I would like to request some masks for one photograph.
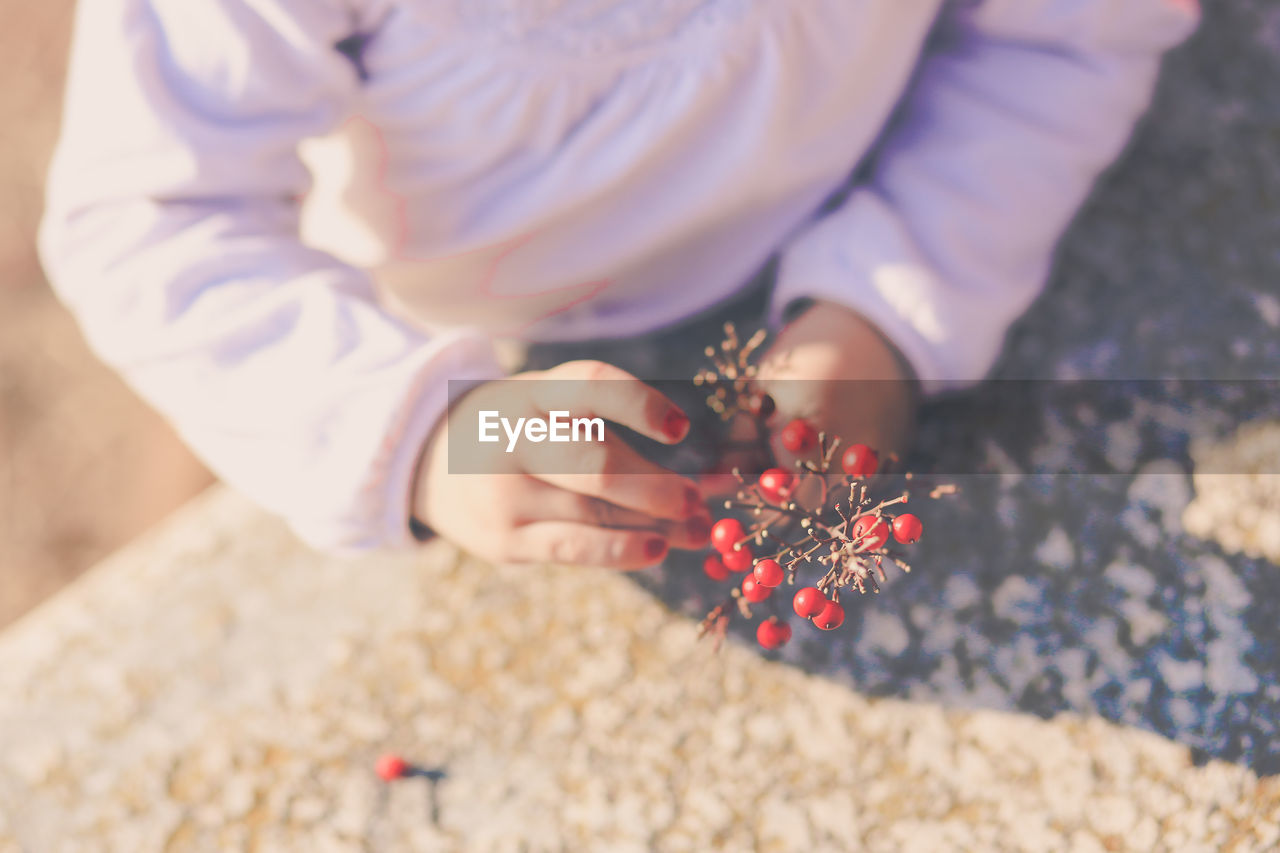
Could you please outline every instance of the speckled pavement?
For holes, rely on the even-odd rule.
[[[1196,767],[1187,748],[1137,729],[1071,714],[1043,722],[1032,715],[956,708],[936,697],[907,701],[871,698],[732,642],[718,655],[696,640],[694,623],[672,612],[624,576],[577,568],[494,568],[460,558],[444,545],[412,559],[320,560],[300,549],[282,527],[228,492],[216,489],[0,638],[0,850],[637,850],[1179,850],[1264,849],[1280,841],[1280,785],[1237,763],[1213,760]],[[422,777],[384,787],[372,773],[373,758],[388,748],[443,776],[434,788]]]
[[[850,610],[846,642],[802,638],[787,648],[784,659],[865,693],[1042,715],[1071,711],[1151,730],[1190,747],[1196,756],[1235,760],[1268,775],[1280,770],[1280,481],[1280,244],[1280,88],[1259,81],[1280,79],[1280,4],[1241,0],[1206,7],[1205,24],[1191,42],[1170,57],[1151,112],[1126,154],[1104,178],[1062,246],[1049,291],[1012,331],[991,380],[979,388],[926,406],[911,469],[957,473],[963,497],[929,508],[929,533],[915,551],[916,573]],[[696,584],[678,571],[641,579],[668,604],[693,614]],[[1204,494],[1193,504],[1193,474]]]
[[[1280,570],[1257,545],[1280,536],[1274,484],[1280,480],[1280,461],[1274,453],[1246,486],[1247,464],[1226,465],[1201,448],[1198,472],[1193,438],[1233,446],[1280,417],[1277,387],[1249,381],[1280,376],[1280,88],[1260,81],[1280,79],[1280,5],[1262,0],[1205,4],[1202,30],[1168,61],[1153,111],[1129,151],[1104,180],[1063,245],[1051,289],[1014,330],[995,373],[996,379],[1116,379],[1193,379],[1180,398],[1146,382],[1123,404],[1083,411],[1050,408],[992,429],[983,405],[999,391],[990,386],[926,412],[921,452],[956,471],[978,457],[991,477],[973,479],[965,501],[938,508],[950,529],[924,545],[920,570],[868,609],[861,641],[834,650],[815,667],[873,694],[1042,714],[1071,710],[1154,731],[1192,748],[1197,758],[1220,757],[1271,775],[1280,771]],[[1202,491],[1211,487],[1205,475],[1232,471],[1211,488],[1239,496],[1238,515],[1220,502],[1210,517],[1200,505],[1187,516],[1194,532],[1183,529],[1182,516],[1193,496],[1191,474],[1198,473]],[[1080,456],[1082,446],[1102,451],[1098,476],[1046,476],[1064,451]],[[1234,520],[1252,514],[1246,536]]]
[[[1154,112],[1125,157],[1105,179],[1061,250],[1053,287],[1012,333],[997,378],[1066,379],[1204,379],[1183,396],[1140,382],[1118,405],[1061,408],[1047,395],[1018,420],[992,419],[998,384],[926,409],[917,458],[964,472],[961,498],[931,507],[913,573],[851,607],[847,625],[830,636],[798,624],[795,641],[771,660],[737,635],[718,657],[692,639],[710,585],[681,561],[633,578],[574,568],[519,569],[482,566],[435,544],[416,556],[343,561],[306,554],[276,522],[218,489],[0,636],[0,851],[169,850],[1271,850],[1280,845],[1280,587],[1275,476],[1280,401],[1246,380],[1280,376],[1280,86],[1280,6],[1269,0],[1237,0],[1208,8],[1204,29],[1169,61]],[[381,787],[369,766],[387,748],[443,775]],[[1098,451],[1092,475],[1058,475],[1062,457]]]

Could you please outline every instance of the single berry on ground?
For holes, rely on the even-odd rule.
[[[745,538],[746,532],[741,522],[734,518],[727,518],[717,521],[712,527],[710,536],[712,546],[723,554],[727,554],[733,549],[734,545]]]
[[[790,640],[792,635],[792,629],[788,623],[780,621],[775,617],[771,617],[761,622],[757,629],[756,636],[760,645],[766,649],[777,649]]]
[[[770,558],[765,558],[756,563],[753,572],[756,582],[764,587],[774,588],[780,585],[785,577],[785,572],[778,562]]]
[[[384,754],[377,759],[375,766],[376,773],[384,781],[392,781],[406,776],[410,768],[407,762],[402,758],[393,754]]]
[[[832,630],[839,627],[844,622],[844,611],[841,605],[832,601],[827,601],[823,608],[813,619],[813,624],[823,630]]]
[[[852,444],[845,450],[841,460],[842,468],[847,475],[857,478],[872,477],[878,469],[878,454],[865,444]]]
[[[893,533],[898,542],[905,544],[911,544],[919,540],[922,534],[923,526],[919,518],[913,514],[907,513],[896,517],[893,522]]]
[[[798,615],[805,618],[809,618],[815,616],[822,611],[828,601],[826,597],[817,587],[806,587],[798,590],[793,598],[793,608]]]
[[[817,446],[818,440],[818,432],[808,421],[801,419],[795,419],[788,423],[781,432],[780,439],[784,448],[793,453],[801,454],[807,452]]]

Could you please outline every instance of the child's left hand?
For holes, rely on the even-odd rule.
[[[852,310],[833,303],[818,301],[784,327],[761,361],[760,380],[777,404],[772,443],[776,457],[789,463],[793,457],[779,444],[778,433],[792,418],[804,417],[829,436],[839,436],[844,446],[857,442],[870,446],[884,458],[890,452],[904,453],[910,443],[915,413],[915,381],[899,355],[875,327]]]
[[[779,432],[793,418],[806,418],[829,436],[839,436],[843,447],[860,442],[876,450],[883,461],[891,452],[904,453],[910,443],[915,413],[916,381],[894,349],[868,321],[844,306],[818,301],[785,326],[762,359],[759,377],[761,385],[774,398],[778,411],[770,421],[773,456],[784,467],[790,467],[795,457],[780,444]],[[721,493],[733,491],[737,483],[729,476],[703,478],[704,492]],[[763,460],[725,459],[721,471],[739,464],[745,470],[759,471]]]

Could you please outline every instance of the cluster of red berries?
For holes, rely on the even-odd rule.
[[[839,586],[848,584],[865,592],[870,573],[849,572],[849,561],[858,566],[867,559],[879,570],[884,557],[895,557],[886,550],[891,540],[904,545],[920,540],[924,524],[912,512],[890,517],[884,512],[885,502],[863,513],[843,514],[839,502],[830,509],[841,520],[828,525],[822,521],[820,508],[805,508],[792,499],[800,477],[782,468],[770,468],[739,492],[738,500],[726,502],[727,507],[747,507],[758,518],[771,515],[767,522],[754,523],[751,530],[734,516],[717,521],[711,530],[711,543],[716,552],[704,558],[703,570],[712,580],[725,581],[733,574],[744,574],[734,595],[747,605],[769,601],[777,588],[788,582],[794,583],[797,568],[825,544],[834,559],[817,559],[831,565],[819,586],[804,586],[792,595],[791,606],[795,613],[822,630],[833,630],[844,624],[845,612],[839,601]],[[850,481],[864,481],[876,474],[879,467],[878,453],[865,445],[854,444],[841,455],[841,469]],[[780,436],[783,446],[795,453],[805,453],[826,442],[806,420],[794,420],[785,427]],[[791,639],[791,625],[773,616],[761,622],[756,633],[759,644],[768,649],[777,649]],[[778,521],[798,519],[808,534],[797,543],[789,544],[778,536]],[[757,558],[751,543],[761,544],[781,542],[775,554]],[[850,485],[851,498],[866,491],[860,482]],[[723,606],[708,617],[713,620],[726,614]],[[906,502],[905,494],[892,503]],[[834,571],[837,564],[843,564],[843,571]]]
[[[797,419],[785,424],[778,436],[783,448],[796,455],[795,472],[774,466],[750,483],[735,469],[740,485],[736,498],[725,502],[725,508],[743,511],[747,521],[732,516],[717,521],[710,532],[714,552],[704,559],[703,572],[714,581],[725,581],[735,574],[743,575],[727,602],[713,609],[702,622],[702,631],[723,639],[733,603],[746,618],[752,618],[751,605],[764,605],[782,584],[794,585],[799,571],[815,566],[824,570],[815,584],[801,587],[790,599],[793,611],[822,630],[834,630],[843,624],[846,612],[840,602],[840,590],[879,591],[877,580],[885,582],[884,563],[888,559],[907,572],[911,568],[891,546],[913,544],[921,538],[924,523],[913,513],[892,514],[891,509],[908,501],[909,492],[882,499],[872,498],[872,487],[881,467],[878,452],[863,444],[853,444],[840,451],[840,438],[830,439],[807,420]],[[700,371],[696,381],[713,389],[707,403],[724,417],[743,415],[752,417],[761,436],[767,434],[764,423],[775,410],[772,398],[754,388],[754,369],[747,365],[733,327],[726,327],[726,338],[714,362],[718,372]],[[792,627],[775,613],[757,625],[757,641],[766,649],[778,649],[792,638]],[[928,494],[934,498],[955,492],[954,486],[939,486]],[[759,345],[759,334],[748,341],[751,350]]]

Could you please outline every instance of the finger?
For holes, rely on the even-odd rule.
[[[736,493],[743,484],[732,472],[736,469],[748,483],[754,482],[765,469],[776,464],[767,444],[769,436],[760,437],[756,431],[760,427],[745,423],[745,419],[740,419],[732,425],[720,457],[712,468],[697,479],[704,495],[711,497]]]
[[[572,565],[587,565],[629,570],[645,568],[659,563],[667,554],[670,546],[664,537],[653,532],[636,530],[614,530],[573,522],[544,521],[517,527],[509,536],[508,559],[517,562],[547,562]]]
[[[625,426],[647,437],[665,444],[674,444],[684,439],[688,432],[690,423],[685,413],[661,392],[618,367],[600,361],[575,361],[565,363],[541,374],[533,386],[532,396],[535,405],[545,412],[564,410],[571,412],[574,417],[599,417]]]
[[[741,485],[738,479],[731,474],[718,471],[714,471],[698,476],[697,480],[704,495],[711,499],[733,495],[737,492]]]
[[[540,521],[560,521],[581,523],[604,528],[646,530],[665,536],[672,548],[691,550],[704,548],[709,542],[711,521],[709,512],[678,521],[663,520],[596,498],[539,483],[535,494],[529,502],[530,509],[519,516],[518,524],[522,525]]]
[[[650,515],[627,508],[596,497],[552,486],[536,480],[537,486],[528,507],[519,517],[519,524],[527,524],[541,521],[560,521],[580,523],[604,528],[662,530],[666,522]]]
[[[704,496],[711,498],[736,494],[744,483],[732,473],[735,468],[751,483],[751,474],[757,470],[762,470],[757,455],[745,452],[731,452],[721,459],[712,470],[700,475],[697,480]]]
[[[705,503],[696,482],[658,466],[644,458],[613,433],[606,433],[604,442],[571,445],[537,445],[537,450],[521,449],[523,466],[528,474],[550,485],[591,497],[656,518],[674,520],[681,520],[706,513]]]
[[[663,522],[660,529],[666,536],[671,548],[687,550],[699,550],[708,546],[710,542],[711,519],[709,514],[696,516],[683,521],[673,522]]]

